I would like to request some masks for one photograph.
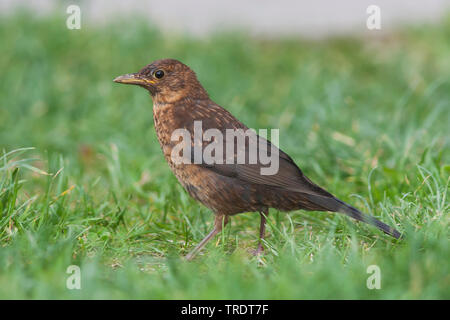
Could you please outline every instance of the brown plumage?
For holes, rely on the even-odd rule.
[[[194,147],[194,121],[202,121],[203,132],[208,129],[215,128],[225,135],[226,129],[249,129],[226,110],[212,101],[192,70],[181,62],[171,59],[163,59],[151,63],[137,73],[124,75],[116,78],[114,82],[138,85],[147,89],[152,95],[155,130],[165,158],[178,180],[192,197],[212,210],[215,214],[214,228],[186,258],[191,259],[208,241],[216,235],[229,220],[229,216],[244,212],[258,211],[261,215],[260,238],[264,238],[265,222],[270,207],[283,211],[289,211],[301,209],[308,210],[340,212],[360,221],[373,225],[395,238],[400,238],[400,232],[370,216],[366,215],[335,197],[309,180],[286,153],[278,149],[279,168],[277,173],[270,175],[262,175],[260,169],[265,166],[259,161],[255,164],[243,164],[227,163],[224,158],[229,155],[224,150],[223,165],[218,161],[209,165],[203,161],[197,164],[176,163],[172,157],[172,150],[181,140],[171,141],[173,131],[182,128],[187,129],[191,134],[192,139],[186,143]],[[257,135],[264,143],[257,148],[271,148],[273,144]],[[194,160],[193,154],[183,155],[185,159]],[[256,253],[262,252],[263,248],[260,240]],[[248,161],[250,150],[246,147],[245,154]],[[237,149],[235,148],[232,157],[236,158]],[[250,140],[246,138],[245,145],[247,147]],[[203,142],[203,148],[210,142]]]

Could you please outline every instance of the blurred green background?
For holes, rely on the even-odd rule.
[[[62,17],[36,18],[28,12],[1,17],[0,26],[0,251],[0,299],[34,298],[265,299],[363,298],[390,299],[450,299],[448,212],[450,93],[450,18],[439,24],[405,28],[377,38],[335,37],[316,41],[287,37],[273,40],[253,38],[243,33],[218,33],[202,39],[179,34],[162,33],[142,21],[115,21],[102,26],[85,25],[81,30],[68,30]],[[164,160],[153,127],[151,98],[143,89],[113,84],[113,77],[138,70],[155,59],[173,57],[191,66],[214,101],[226,108],[252,128],[280,128],[280,145],[311,179],[339,197],[407,233],[406,241],[396,241],[369,226],[361,225],[337,214],[300,211],[288,214],[271,210],[265,247],[267,254],[257,259],[247,252],[257,245],[259,217],[256,213],[239,214],[194,262],[188,263],[180,258],[194,247],[212,227],[212,213],[190,198],[175,179]],[[67,266],[81,266],[82,290],[66,289]],[[379,265],[382,276],[380,291],[367,289],[368,265]]]

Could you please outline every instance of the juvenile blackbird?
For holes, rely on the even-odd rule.
[[[154,124],[159,142],[167,162],[181,184],[192,197],[212,210],[215,214],[214,228],[186,257],[189,261],[212,238],[219,233],[232,215],[245,212],[259,212],[261,217],[260,228],[260,239],[256,252],[260,253],[263,249],[261,240],[265,234],[265,223],[270,207],[281,211],[306,210],[340,212],[360,221],[373,225],[392,237],[400,238],[400,234],[397,230],[343,202],[309,180],[287,154],[273,146],[269,141],[257,136],[255,136],[266,144],[257,146],[278,151],[279,168],[275,174],[262,174],[261,168],[268,166],[258,159],[256,163],[238,162],[228,163],[225,158],[231,155],[226,153],[223,160],[208,164],[204,161],[175,161],[171,153],[180,140],[173,141],[172,134],[177,129],[186,129],[190,134],[190,140],[183,142],[194,147],[195,126],[193,121],[202,121],[202,132],[208,129],[216,129],[225,136],[227,130],[249,129],[229,112],[211,100],[194,73],[188,66],[174,59],[163,59],[154,61],[136,73],[122,75],[113,80],[118,83],[139,85],[149,91],[153,101]],[[191,160],[195,157],[192,153],[181,155],[186,160]],[[253,151],[246,147],[245,154],[247,161]],[[231,157],[236,159],[237,147],[233,147]],[[245,146],[250,145],[247,138]],[[201,141],[202,147],[205,147],[205,142]]]

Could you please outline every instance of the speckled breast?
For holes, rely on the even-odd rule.
[[[255,196],[259,193],[255,186],[244,183],[236,183],[235,179],[220,175],[210,170],[195,164],[177,164],[172,161],[171,155],[174,144],[171,140],[172,131],[178,128],[175,122],[171,116],[172,111],[170,106],[154,108],[154,122],[158,140],[166,160],[169,166],[181,184],[192,197],[206,206],[216,213],[227,214],[235,214],[243,212],[256,211],[260,210],[263,205]]]

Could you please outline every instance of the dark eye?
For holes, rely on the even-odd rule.
[[[163,78],[164,74],[164,71],[160,70],[156,70],[158,71],[155,71],[154,76],[159,79]]]

